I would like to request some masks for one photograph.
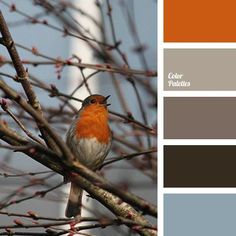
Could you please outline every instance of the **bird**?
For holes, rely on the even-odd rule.
[[[107,104],[107,100],[111,95],[105,97],[98,94],[94,94],[89,96],[83,100],[82,105],[76,117],[72,122],[67,132],[66,137],[66,142],[69,148],[75,157],[75,161],[77,161],[92,170],[95,171],[100,167],[107,155],[110,150],[111,146],[112,139],[111,130],[109,126],[108,119],[108,111],[107,107],[111,104]],[[83,191],[77,184],[71,183],[70,191],[66,209],[65,214],[68,218],[75,217],[73,218],[79,219],[81,216],[82,199]]]

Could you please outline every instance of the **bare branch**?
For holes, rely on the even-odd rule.
[[[17,73],[17,81],[21,83],[32,107],[42,116],[42,113],[40,104],[36,95],[33,90],[31,85],[29,81],[28,74],[24,67],[23,66],[20,58],[15,46],[15,44],[8,29],[7,25],[3,16],[2,12],[0,10],[0,29],[2,36],[2,42],[1,42],[7,49],[13,63],[15,69]],[[58,151],[59,149],[55,144],[54,140],[53,140],[43,128],[39,126],[39,129],[44,138],[44,139],[49,146],[53,149]]]

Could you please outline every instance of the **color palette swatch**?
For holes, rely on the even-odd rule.
[[[236,209],[236,40],[235,17],[236,1],[228,0],[224,2],[210,0],[206,1],[168,0],[162,0],[158,14],[160,28],[158,32],[159,39],[158,54],[159,91],[158,110],[159,127],[158,132],[159,163],[158,168],[158,206],[159,212],[158,236],[183,236],[236,235],[235,223]]]
[[[236,235],[235,219],[236,217],[236,194],[170,194],[166,194],[164,200],[164,207],[165,211],[164,222],[164,228],[165,236],[183,236],[187,235],[192,236],[209,236]]]
[[[236,163],[236,146],[220,145],[215,146],[211,145],[190,145],[186,146],[182,145],[165,145],[164,148],[164,186],[167,187],[212,187],[236,187],[236,173],[235,169]]]
[[[236,97],[164,97],[164,137],[167,139],[236,139]]]
[[[201,49],[203,48],[195,49],[191,48],[187,49],[164,49],[164,90],[180,91],[178,90],[187,91],[212,91],[223,91],[227,90],[232,91],[236,90],[235,68],[236,54],[236,49]]]
[[[236,2],[233,0],[218,1],[208,0],[209,1],[203,0],[194,1],[182,0],[164,0],[164,41],[167,42],[236,42],[235,17]]]

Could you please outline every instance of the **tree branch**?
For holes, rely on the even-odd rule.
[[[58,158],[53,157],[53,160],[51,156],[45,154],[38,144],[36,144],[34,152],[32,152],[32,149],[27,149],[23,152],[35,160],[38,161],[47,167],[51,169],[64,176],[69,176],[71,181],[74,182],[84,189],[93,197],[99,201],[117,216],[119,216],[136,221],[138,223],[149,224],[147,220],[130,205],[124,201],[121,200],[126,197],[131,198],[133,203],[140,202],[138,205],[143,207],[146,212],[154,209],[149,205],[144,201],[146,205],[142,206],[142,199],[134,198],[134,195],[118,190],[106,181],[104,179],[85,167],[77,163],[75,167],[75,165],[71,165]],[[18,135],[13,131],[2,122],[0,124],[0,138],[10,144],[19,145],[19,146],[29,144],[26,140]],[[146,229],[142,229],[139,235],[156,235],[155,230]],[[124,197],[121,198],[103,189],[109,189]],[[71,174],[72,169],[73,170],[84,176],[76,174]]]
[[[0,31],[2,35],[2,38],[1,42],[7,49],[17,74],[16,78],[18,82],[20,82],[24,90],[26,95],[29,100],[29,103],[42,117],[43,115],[39,101],[36,95],[33,90],[31,85],[29,81],[28,74],[23,65],[14,43],[7,25],[3,15],[1,11],[0,12]],[[58,152],[59,152],[59,148],[55,143],[54,141],[44,128],[38,125],[39,129],[47,144],[50,147],[54,150]]]

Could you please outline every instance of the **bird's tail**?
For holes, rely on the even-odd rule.
[[[81,215],[82,200],[83,190],[76,185],[77,184],[71,183],[70,191],[69,196],[69,197],[65,213],[66,217],[70,218],[71,217],[80,217]]]

